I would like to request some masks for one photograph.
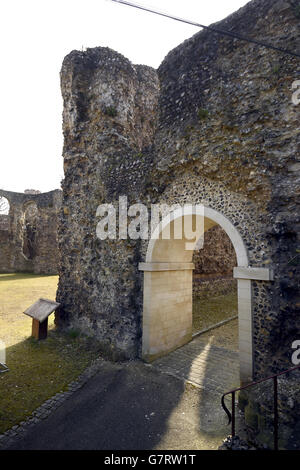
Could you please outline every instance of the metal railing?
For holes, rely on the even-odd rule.
[[[300,365],[294,367],[279,373],[257,381],[253,382],[242,387],[237,388],[227,392],[222,395],[221,404],[229,419],[228,424],[232,424],[232,437],[236,436],[235,435],[235,398],[236,392],[249,388],[258,384],[269,380],[273,380],[273,395],[274,417],[274,450],[278,450],[278,377],[282,375],[286,374],[300,368]],[[231,414],[225,404],[225,396],[229,395],[231,393],[231,403],[232,409]]]

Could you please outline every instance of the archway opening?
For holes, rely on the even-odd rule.
[[[0,230],[6,232],[9,230],[9,220],[10,204],[7,198],[0,196]]]
[[[38,217],[38,209],[36,203],[31,202],[26,205],[24,212],[23,227],[22,235],[23,241],[22,239],[23,244],[22,249],[24,257],[29,260],[33,260],[37,253],[37,246],[36,242],[37,237]]]
[[[192,261],[195,247],[199,245],[199,241],[205,233],[215,226],[220,226],[228,236],[234,248],[238,267],[248,267],[248,255],[242,239],[236,228],[228,219],[218,212],[210,208],[201,206],[201,208],[191,206],[190,212],[185,212],[183,224],[190,217],[190,223],[195,227],[200,227],[200,231],[192,242],[184,236],[180,239],[174,237],[175,227],[182,215],[182,210],[177,210],[165,217],[157,228],[158,236],[153,236],[149,242],[146,257],[146,262],[140,264],[138,268],[144,272],[143,338],[142,349],[142,355],[145,361],[152,361],[169,353],[192,340],[193,276],[194,265]],[[251,281],[247,279],[238,281],[238,297],[240,377],[241,382],[248,382],[252,376],[252,314]],[[163,232],[170,232],[170,238],[164,239]]]
[[[2,196],[0,196],[0,215],[8,215],[10,210],[10,205],[8,199]]]
[[[237,290],[237,280],[233,278],[233,270],[237,263],[235,251],[230,239],[226,233],[219,225],[215,225],[204,233],[204,239],[203,248],[194,250],[193,259],[193,263],[195,267],[193,273],[193,335],[199,335],[203,334],[205,338],[211,337],[216,345],[233,350],[238,351],[238,313]]]

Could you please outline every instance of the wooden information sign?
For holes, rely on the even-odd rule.
[[[41,298],[40,299],[24,311],[23,313],[33,318],[32,325],[32,336],[38,340],[41,340],[47,338],[48,320],[48,316],[56,310],[61,304],[47,299]]]

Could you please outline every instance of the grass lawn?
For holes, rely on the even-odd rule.
[[[207,341],[211,345],[213,345],[237,352],[239,351],[238,336],[238,318],[212,330],[202,334],[201,337],[202,339]]]
[[[203,299],[193,299],[193,332],[197,332],[201,330],[209,327],[222,321],[226,319],[234,316],[238,314],[237,295],[236,291],[231,293]]]
[[[64,334],[55,330],[53,313],[49,318],[49,333],[47,339],[39,342],[31,338],[31,329],[32,319],[21,313],[41,296],[55,301],[58,277],[19,273],[17,274],[0,274],[0,340],[6,344],[6,363],[10,370],[0,375],[0,434],[4,431],[23,420],[45,401],[56,393],[65,390],[68,384],[76,378],[99,353],[96,342],[73,331]]]
[[[238,314],[237,292],[232,292],[228,294],[202,299],[193,299],[193,333],[209,327]],[[210,339],[214,345],[226,348],[227,349],[238,351],[238,319],[229,322],[202,335],[202,339]]]

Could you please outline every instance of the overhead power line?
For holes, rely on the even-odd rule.
[[[232,38],[251,43],[258,45],[258,46],[270,49],[295,57],[300,58],[300,54],[293,52],[289,50],[277,47],[270,44],[259,41],[251,38],[245,37],[237,33],[219,29],[214,27],[203,25],[199,23],[188,20],[156,10],[150,8],[139,4],[129,2],[125,0],[110,0],[113,2],[121,4],[152,13],[161,16],[175,20],[184,23],[188,24],[205,29],[218,34],[228,36]]]

